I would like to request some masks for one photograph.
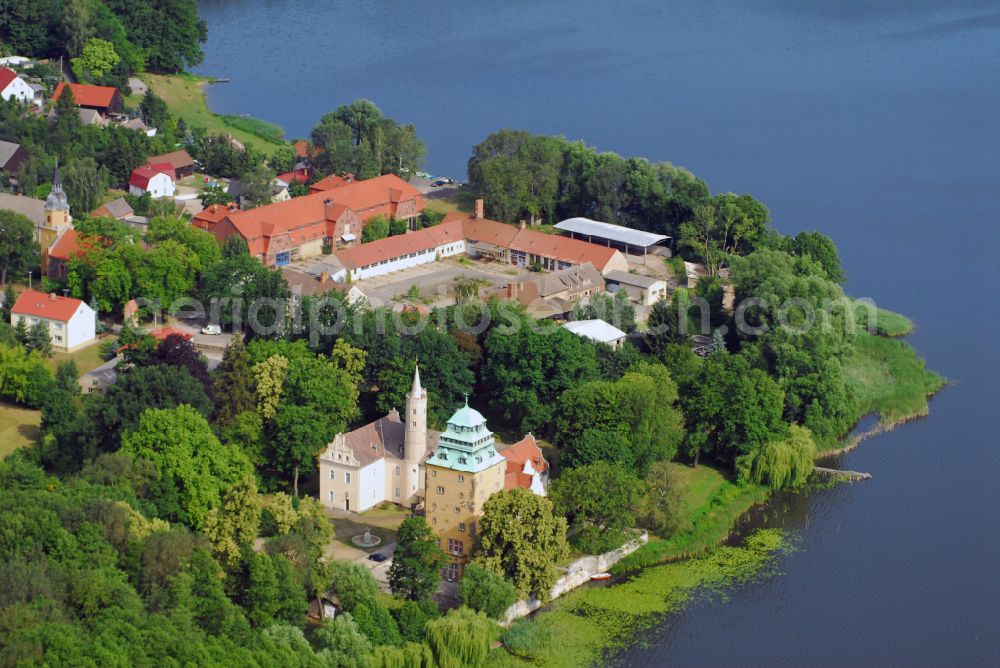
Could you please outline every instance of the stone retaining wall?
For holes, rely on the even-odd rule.
[[[606,572],[615,564],[628,555],[634,552],[648,542],[648,533],[644,531],[640,534],[616,549],[600,555],[588,555],[577,560],[565,567],[566,574],[557,580],[551,591],[550,601],[590,581],[592,576],[596,574]],[[515,602],[507,611],[501,625],[508,626],[514,621],[527,615],[542,607],[543,603],[535,598]]]

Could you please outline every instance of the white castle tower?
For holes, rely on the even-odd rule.
[[[404,445],[403,506],[411,506],[419,501],[418,493],[423,487],[423,477],[420,473],[420,466],[427,453],[427,391],[421,386],[418,367],[416,366],[411,390],[406,399],[404,441]]]

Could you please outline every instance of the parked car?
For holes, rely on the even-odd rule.
[[[207,335],[221,335],[222,331],[220,326],[216,324],[208,324],[200,330],[201,333]]]
[[[376,552],[369,555],[367,559],[377,562],[383,562],[387,560],[388,556],[381,552]]]

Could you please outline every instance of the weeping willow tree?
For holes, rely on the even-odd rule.
[[[462,668],[482,665],[487,655],[492,635],[493,624],[482,612],[475,612],[468,608],[462,607],[451,611],[445,616],[427,623],[425,630],[425,641],[430,648],[439,668]]]
[[[403,647],[383,646],[377,647],[372,661],[369,665],[373,668],[428,668],[435,665],[434,658],[430,648],[425,644],[414,643],[410,642]]]
[[[797,425],[791,425],[787,437],[778,441],[773,441],[756,451],[738,458],[737,465],[740,481],[762,485],[766,485],[775,490],[792,489],[803,484],[812,470],[817,448],[811,433],[808,429]]]

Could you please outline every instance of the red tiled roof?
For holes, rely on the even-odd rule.
[[[533,479],[532,475],[523,472],[525,462],[531,460],[533,468],[538,475],[548,470],[548,465],[533,435],[529,433],[522,440],[498,452],[506,458],[505,489],[509,490],[519,488],[529,489]]]
[[[247,242],[251,254],[262,255],[267,254],[270,237],[289,233],[292,245],[298,245],[309,240],[327,236],[326,221],[337,221],[346,208],[355,211],[364,222],[378,214],[393,215],[399,202],[418,197],[418,212],[422,206],[422,196],[417,190],[394,175],[387,175],[363,181],[356,181],[330,191],[323,191],[246,211],[236,212],[226,217],[232,225]]]
[[[512,249],[536,255],[557,259],[579,265],[590,262],[601,272],[617,251],[615,249],[559,235],[547,234],[533,230],[526,229],[519,232],[511,245]]]
[[[81,300],[44,293],[32,290],[24,290],[19,296],[11,310],[12,314],[25,315],[63,322],[68,322],[77,311],[83,303]]]
[[[151,331],[150,334],[153,338],[159,341],[163,341],[170,336],[175,335],[184,337],[186,339],[192,339],[192,334],[184,330],[170,326],[166,326]]]
[[[310,192],[320,192],[335,189],[353,182],[354,181],[348,179],[348,178],[336,175],[330,175],[319,180],[310,186]]]
[[[0,70],[0,91],[3,91],[13,80],[17,78],[17,74],[11,69],[7,67],[2,67]]]
[[[148,189],[150,180],[158,174],[162,173],[168,175],[172,181],[176,181],[176,175],[173,166],[169,163],[161,163],[157,164],[150,164],[144,165],[133,170],[130,177],[129,184],[144,190]]]
[[[277,179],[290,185],[293,183],[307,183],[309,176],[308,171],[303,169],[302,169],[284,173],[276,176]]]
[[[422,230],[432,238],[437,246],[458,241],[464,241],[465,235],[463,225],[461,221],[454,220],[447,223],[443,222],[437,225]]]
[[[113,87],[70,83],[69,85],[72,91],[75,102],[77,106],[100,107],[108,107],[112,106],[117,89]],[[57,86],[52,99],[57,100],[67,84],[64,82],[59,82]]]
[[[79,234],[76,229],[69,228],[61,234],[48,251],[48,257],[66,261],[82,253],[79,242]]]
[[[466,239],[483,242],[498,246],[580,265],[590,262],[601,272],[617,251],[614,249],[559,235],[547,234],[530,229],[522,230],[515,226],[488,219],[479,219],[457,211],[447,213],[442,223],[463,221]]]
[[[297,157],[301,158],[305,158],[309,157],[310,149],[310,144],[305,140],[298,140],[293,144]]]
[[[437,244],[433,238],[423,229],[415,232],[389,237],[343,250],[336,254],[346,268],[353,269],[369,266],[384,261],[390,261],[410,254],[435,248]]]
[[[217,204],[213,204],[192,216],[191,225],[202,229],[207,230],[223,219],[228,215],[239,209],[231,209],[227,206]]]

